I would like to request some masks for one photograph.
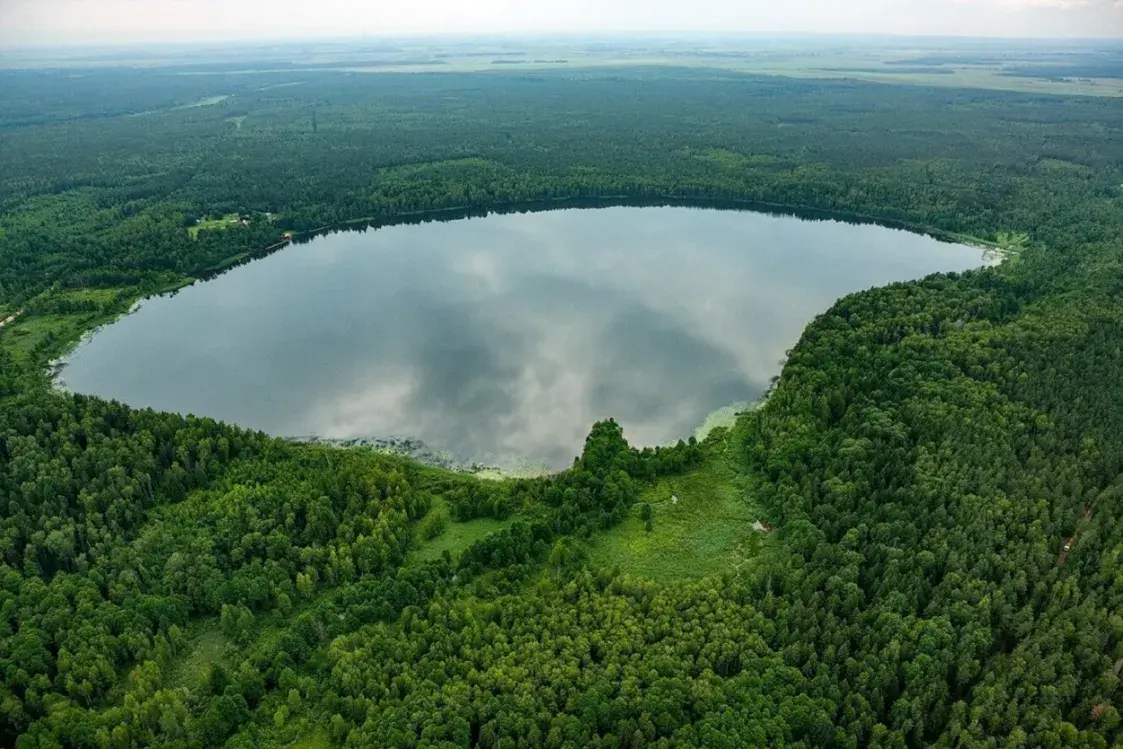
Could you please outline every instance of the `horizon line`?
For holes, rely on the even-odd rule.
[[[844,38],[940,40],[1014,41],[1055,43],[1072,42],[1115,42],[1123,45],[1123,35],[1107,36],[1049,36],[1014,34],[975,34],[919,33],[875,31],[865,32],[844,31],[832,32],[801,30],[740,30],[732,31],[673,29],[659,30],[622,30],[570,30],[548,31],[537,30],[455,31],[397,31],[385,34],[371,33],[353,34],[238,36],[171,38],[157,35],[147,38],[120,38],[106,41],[70,40],[35,41],[11,43],[0,40],[0,52],[60,49],[135,49],[153,45],[183,47],[223,46],[252,43],[262,45],[297,42],[324,43],[392,41],[491,39],[589,39],[609,37],[643,39],[672,37],[687,38]]]

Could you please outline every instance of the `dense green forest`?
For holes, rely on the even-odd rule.
[[[1123,742],[1123,519],[1123,232],[1123,100],[760,77],[713,70],[669,68],[395,75],[308,71],[179,74],[174,68],[2,72],[0,77],[0,318],[19,313],[0,330],[0,744],[23,747],[384,746],[1108,747]],[[275,247],[282,234],[440,217],[467,210],[538,208],[571,200],[738,201],[887,221],[1006,248],[1003,265],[847,295],[816,318],[793,349],[766,402],[705,439],[657,449],[630,448],[614,421],[596,423],[571,469],[549,477],[487,481],[371,451],[292,443],[203,418],[181,417],[51,390],[46,365],[87,330],[123,312],[138,298],[202,278]],[[629,524],[661,524],[650,497],[669,481],[710,487],[757,506],[774,529],[746,565],[664,580],[630,573],[590,552],[602,537]]]

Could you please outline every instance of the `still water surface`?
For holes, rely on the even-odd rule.
[[[274,434],[334,437],[409,436],[466,460],[509,466],[525,462],[560,467],[572,460],[594,420],[615,416],[634,445],[654,445],[689,436],[708,413],[728,403],[757,399],[808,322],[843,294],[890,282],[982,265],[981,250],[887,228],[752,213],[680,208],[613,208],[506,215],[329,235],[285,250],[169,296],[148,301],[135,313],[102,330],[73,353],[63,375],[68,388],[142,406],[215,417]]]

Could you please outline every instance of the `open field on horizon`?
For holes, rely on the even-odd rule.
[[[202,75],[336,71],[349,73],[583,70],[591,68],[653,66],[703,68],[745,74],[872,81],[882,83],[989,89],[1051,94],[1123,97],[1123,43],[1111,41],[988,39],[922,37],[669,35],[584,38],[574,36],[357,40],[293,40],[288,42],[114,49],[110,47],[10,49],[0,53],[0,69],[139,67],[165,68],[183,75]],[[214,97],[191,103],[196,106],[214,102]]]

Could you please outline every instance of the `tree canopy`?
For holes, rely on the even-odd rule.
[[[23,312],[0,330],[0,741],[24,749],[70,747],[427,746],[1109,747],[1122,741],[1123,523],[1116,520],[1123,476],[1123,105],[1118,100],[746,76],[698,69],[607,70],[390,75],[295,71],[177,76],[158,70],[91,69],[83,79],[27,70],[0,76],[0,318]],[[806,328],[764,403],[704,440],[637,450],[611,419],[595,424],[570,470],[540,478],[487,481],[368,450],[292,443],[209,419],[166,414],[50,389],[46,365],[83,333],[155,294],[275,249],[283,233],[440,218],[466,211],[540,209],[566,201],[725,201],[883,221],[995,245],[1010,255],[1003,265],[876,288],[842,298]],[[704,472],[718,459],[730,466],[735,488],[775,529],[749,564],[692,582],[649,581],[589,560],[589,543],[633,515],[653,520],[643,492],[661,478]],[[427,556],[424,548],[487,519],[490,531]],[[207,106],[180,106],[218,94],[229,97]]]

